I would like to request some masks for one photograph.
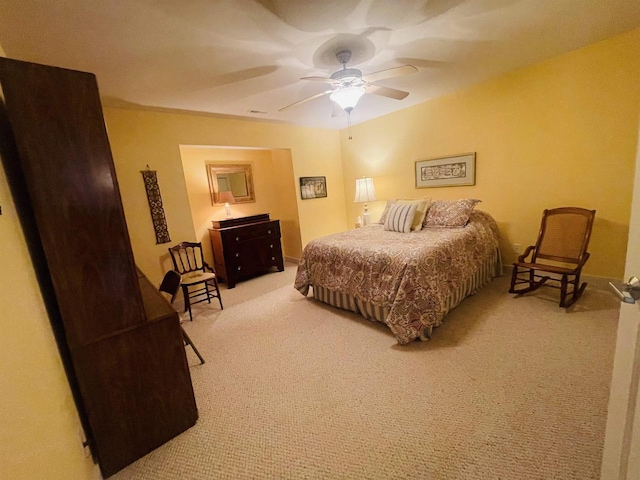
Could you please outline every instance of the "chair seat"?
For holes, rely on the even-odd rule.
[[[214,273],[206,272],[191,272],[193,273],[184,274],[182,277],[182,285],[190,286],[195,284],[214,279],[216,277]]]
[[[569,268],[552,265],[536,263],[516,262],[512,265],[521,267],[526,268],[545,271],[558,274],[575,274],[578,269],[576,268]]]

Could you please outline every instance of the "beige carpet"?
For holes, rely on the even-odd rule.
[[[226,310],[200,304],[194,308],[194,321],[184,326],[207,361],[201,367],[190,348],[188,356],[200,416],[197,425],[111,478],[120,479],[507,479],[598,479],[619,305],[612,293],[588,288],[582,300],[566,313],[555,304],[556,291],[535,293],[516,299],[507,293],[508,278],[499,278],[451,312],[431,340],[400,347],[386,327],[305,298],[292,288],[295,267],[288,265],[284,273],[272,273],[221,291]]]

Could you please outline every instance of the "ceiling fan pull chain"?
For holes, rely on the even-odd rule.
[[[352,140],[351,125],[350,112],[347,112],[348,116],[348,139],[351,140]]]

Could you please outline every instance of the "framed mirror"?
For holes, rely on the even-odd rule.
[[[212,163],[206,165],[211,195],[212,205],[221,205],[228,201],[228,194],[223,195],[222,199],[220,193],[229,192],[233,195],[233,203],[245,203],[256,202],[255,197],[251,164],[222,164]]]

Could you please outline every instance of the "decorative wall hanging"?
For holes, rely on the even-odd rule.
[[[326,176],[317,176],[315,177],[300,177],[300,190],[302,199],[307,199],[320,198],[327,197]]]
[[[142,171],[141,171],[143,178],[150,209],[151,215],[156,237],[157,244],[167,243],[171,241],[169,234],[161,196],[158,184],[156,171],[151,170],[147,164],[147,169]]]
[[[415,161],[415,170],[416,188],[471,185],[475,185],[475,152],[473,153],[463,154],[427,160]]]

